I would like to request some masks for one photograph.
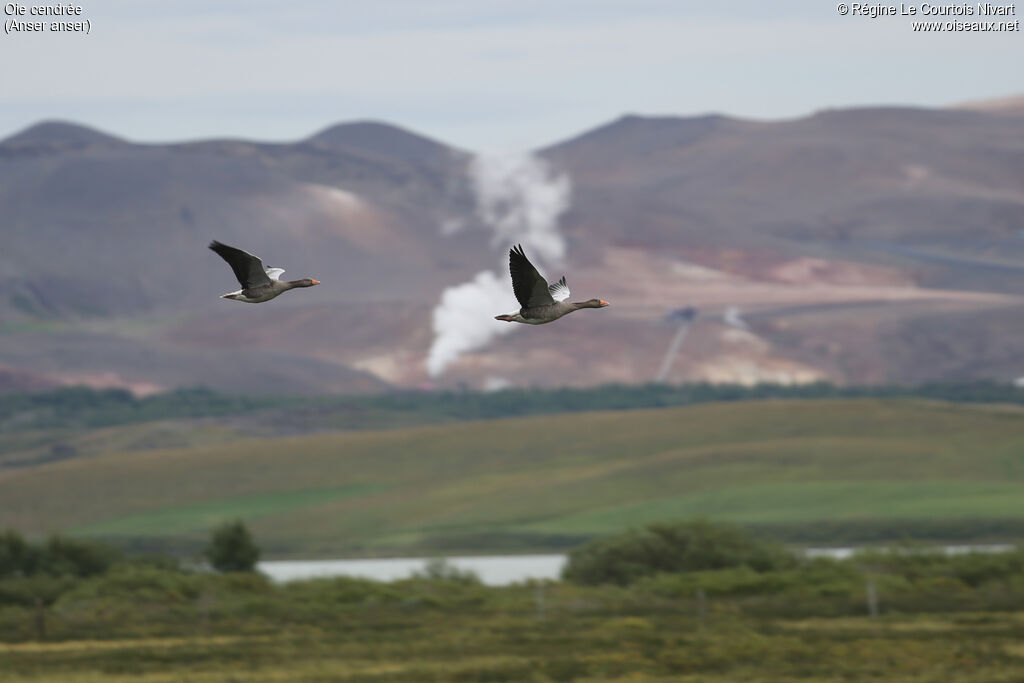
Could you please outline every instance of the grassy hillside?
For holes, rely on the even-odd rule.
[[[213,443],[171,450],[128,451],[0,472],[0,523],[33,535],[58,531],[120,539],[156,538],[167,544],[199,543],[217,521],[235,516],[245,519],[267,551],[292,554],[393,553],[566,546],[588,537],[656,520],[694,515],[810,533],[823,525],[866,524],[898,534],[918,523],[942,530],[949,520],[1024,529],[1024,408],[1000,406],[967,406],[911,400],[848,399],[838,400],[745,402],[638,411],[572,414],[398,429]]]
[[[892,385],[838,386],[823,382],[806,385],[759,384],[755,386],[694,384],[605,385],[591,388],[511,389],[498,392],[400,392],[381,395],[313,397],[305,396],[259,397],[218,393],[200,387],[139,398],[124,390],[65,387],[46,392],[0,393],[0,469],[28,467],[56,461],[123,451],[198,447],[246,438],[262,439],[348,430],[383,430],[469,421],[581,412],[633,410],[752,400],[870,398],[880,399],[911,398],[969,403],[1024,404],[1024,391],[1010,384],[990,382],[930,384],[908,387]]]

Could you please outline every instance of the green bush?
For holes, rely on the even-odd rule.
[[[0,580],[0,606],[11,605],[33,606],[38,602],[48,605],[53,603],[64,594],[76,586],[78,580],[70,575],[56,576],[38,574],[31,576],[25,576]]]
[[[103,574],[116,562],[121,559],[120,553],[109,546],[96,542],[53,536],[41,547],[38,569],[39,572],[55,576],[66,576],[87,577]]]
[[[260,550],[255,544],[249,531],[242,521],[237,520],[223,524],[212,531],[211,540],[205,551],[206,558],[215,569],[221,572],[253,572],[260,555]]]
[[[757,572],[782,569],[796,565],[794,556],[777,543],[755,539],[740,527],[713,523],[703,520],[652,524],[644,528],[594,541],[571,551],[563,576],[567,580],[582,584],[609,584],[628,585],[643,577],[657,574],[721,569],[746,566]]]
[[[1024,575],[1024,548],[1008,552],[973,552],[949,555],[936,548],[911,548],[860,552],[852,558],[852,562],[873,572],[899,575],[911,581],[923,581],[938,578],[950,578],[973,588],[996,582],[1004,582]]]
[[[61,599],[72,601],[79,600],[118,599],[126,602],[145,603],[184,603],[197,599],[203,589],[204,575],[137,564],[120,564],[112,568],[105,574],[80,583]]]
[[[16,576],[27,576],[36,573],[39,562],[39,551],[36,547],[32,546],[19,534],[12,530],[7,530],[0,537],[0,578]]]
[[[117,551],[103,544],[54,536],[42,544],[31,544],[11,529],[0,535],[0,605],[22,605],[29,606],[39,603],[50,605],[62,595],[75,587],[80,579],[103,575],[122,557]]]
[[[445,581],[468,584],[480,584],[480,579],[473,571],[460,569],[442,557],[436,557],[426,561],[422,570],[417,571],[412,575],[416,578],[438,581]]]
[[[390,584],[368,579],[340,576],[342,577],[316,578],[290,582],[280,589],[289,601],[334,607],[344,604],[355,604],[375,602],[380,603],[396,603],[403,599],[402,593]]]
[[[118,551],[102,543],[52,536],[42,545],[31,544],[15,531],[7,530],[0,537],[0,578],[11,577],[26,577],[38,575],[87,577],[104,573],[116,562],[123,558]]]

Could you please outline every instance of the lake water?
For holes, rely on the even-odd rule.
[[[1016,546],[1007,544],[973,544],[971,545],[950,545],[941,547],[941,551],[949,555],[955,555],[971,553],[996,553],[1012,551]],[[864,549],[859,547],[835,547],[831,548],[806,548],[804,554],[808,557],[830,557],[836,559],[847,559],[857,552]]]
[[[303,579],[340,576],[363,578],[386,582],[407,578],[423,570],[430,558],[411,558],[328,560],[267,561],[258,563],[258,569],[277,583]],[[563,554],[487,556],[447,557],[446,562],[459,569],[473,571],[484,584],[495,586],[508,585],[529,580],[558,580],[568,557]],[[1014,549],[1011,545],[952,545],[941,548],[948,554],[960,554],[970,552],[1004,552]],[[851,547],[809,548],[804,551],[808,557],[831,557],[839,559],[848,558],[860,548]]]
[[[366,578],[386,582],[407,578],[418,572],[422,572],[430,558],[415,558],[366,559],[348,560],[267,561],[258,563],[258,569],[276,582],[285,582],[300,579],[339,576]],[[563,554],[545,555],[485,556],[445,557],[448,564],[458,569],[473,571],[483,583],[494,586],[507,585],[532,579],[558,579],[567,556]]]

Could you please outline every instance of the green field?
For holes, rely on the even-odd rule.
[[[309,555],[486,551],[567,547],[582,539],[658,520],[697,516],[799,531],[827,524],[874,524],[876,528],[908,529],[940,521],[1024,525],[1024,408],[998,405],[961,405],[905,399],[825,399],[720,403],[686,407],[469,422],[383,431],[344,432],[282,438],[245,439],[213,423],[182,436],[184,448],[132,450],[153,425],[128,425],[89,432],[96,455],[0,472],[0,524],[33,535],[61,532],[134,541],[154,538],[169,544],[199,544],[217,521],[238,516],[246,521],[269,554]]]

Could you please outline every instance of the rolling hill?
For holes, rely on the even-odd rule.
[[[246,519],[265,548],[276,555],[314,555],[516,550],[566,547],[586,538],[657,520],[699,516],[785,531],[787,539],[821,539],[823,529],[869,527],[879,538],[899,538],[917,529],[968,530],[958,538],[984,537],[987,529],[1024,527],[1024,409],[1004,406],[966,406],[925,401],[863,400],[765,401],[653,410],[581,414],[255,440],[209,430],[190,447],[137,451],[130,444],[152,425],[97,430],[105,454],[0,472],[0,517],[4,524],[34,535],[60,532],[115,539],[141,546],[196,547],[215,523],[235,516]]]

